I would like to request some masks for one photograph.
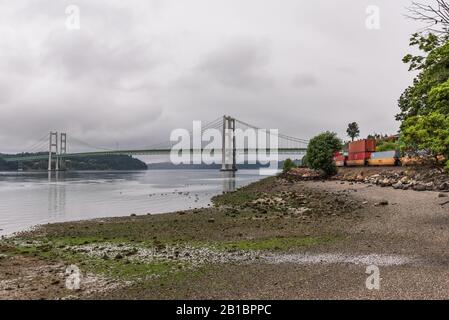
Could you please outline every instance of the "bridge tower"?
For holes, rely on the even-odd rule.
[[[222,167],[221,171],[229,171],[233,172],[237,171],[236,160],[236,153],[235,136],[236,122],[234,118],[225,115],[223,118],[222,144]]]
[[[59,164],[59,170],[65,170],[65,158],[63,157],[61,157],[61,155],[65,155],[67,152],[67,134],[65,133],[60,133],[59,155],[58,160]],[[57,171],[58,169],[58,168],[56,169]]]
[[[58,170],[59,170],[58,158],[58,133],[56,132],[50,132],[49,139],[49,154],[48,167],[48,171],[52,171],[52,155],[54,151],[56,157],[55,162],[55,169]]]

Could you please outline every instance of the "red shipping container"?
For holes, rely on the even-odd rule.
[[[376,145],[376,141],[373,139],[363,139],[365,140],[354,141],[356,142],[351,142],[349,145],[349,153],[369,152],[375,152]]]
[[[346,157],[343,153],[339,152],[336,152],[334,155],[333,160],[336,161],[344,161],[347,159],[347,155]]]
[[[357,152],[353,153],[350,153],[348,157],[348,160],[366,160],[370,159],[371,155],[371,152]]]
[[[334,155],[333,160],[336,161],[340,161],[344,160],[344,154],[343,156],[341,152],[336,152]]]
[[[334,155],[333,160],[336,166],[339,167],[344,167],[347,159],[347,156],[346,156],[340,152],[336,152]]]

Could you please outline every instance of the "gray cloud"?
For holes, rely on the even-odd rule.
[[[402,56],[408,52],[408,38],[419,26],[403,17],[409,0],[392,1],[379,0],[381,30],[373,31],[365,29],[366,7],[372,2],[343,0],[335,3],[324,0],[309,2],[294,0],[277,1],[273,0],[201,0],[185,1],[163,0],[97,0],[58,1],[48,0],[0,0],[0,152],[22,151],[23,146],[51,130],[67,131],[69,135],[96,145],[114,147],[117,141],[122,147],[140,147],[167,140],[172,129],[182,127],[190,128],[192,120],[212,120],[224,114],[229,114],[260,126],[279,129],[288,134],[306,139],[323,130],[335,130],[343,137],[348,121],[359,121],[363,136],[373,131],[389,133],[396,132],[398,125],[393,119],[397,109],[396,101],[404,88],[411,83],[412,76],[401,62]],[[65,28],[65,7],[70,4],[79,5],[81,13],[81,29],[73,32]]]
[[[146,39],[125,39],[112,45],[110,39],[99,39],[94,34],[86,32],[83,29],[78,32],[71,34],[67,34],[67,32],[60,32],[56,34],[52,34],[46,41],[45,47],[47,48],[43,61],[43,65],[52,69],[68,78],[67,81],[86,81],[91,82],[95,85],[102,85],[126,88],[134,88],[145,87],[145,82],[147,79],[147,74],[154,71],[153,69],[164,63],[163,58],[157,56],[157,53],[152,50],[151,43]]]
[[[299,88],[306,87],[312,87],[317,85],[318,84],[318,80],[317,79],[314,75],[308,74],[296,74],[291,81],[291,84],[295,87]]]
[[[197,71],[205,75],[215,81],[223,85],[241,89],[261,89],[274,85],[274,79],[269,73],[269,62],[270,58],[268,46],[249,39],[230,42],[219,49],[205,56],[204,61],[197,67]]]

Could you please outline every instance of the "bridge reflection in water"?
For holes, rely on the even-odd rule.
[[[64,176],[64,172],[57,172],[59,171],[53,172],[48,171],[48,212],[50,217],[56,219],[60,217],[64,217],[66,209],[66,186],[64,182],[65,178]]]
[[[223,189],[223,193],[232,192],[236,190],[236,173],[233,171],[222,171],[221,174]]]

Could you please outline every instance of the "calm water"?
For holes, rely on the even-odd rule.
[[[257,170],[239,171],[233,178],[231,173],[222,173],[216,170],[150,170],[134,172],[63,172],[50,174],[46,172],[0,172],[0,236],[25,229],[38,224],[86,219],[102,217],[125,216],[132,214],[163,213],[184,209],[194,208],[207,206],[210,202],[211,197],[224,191],[230,191],[236,188],[261,179]]]

